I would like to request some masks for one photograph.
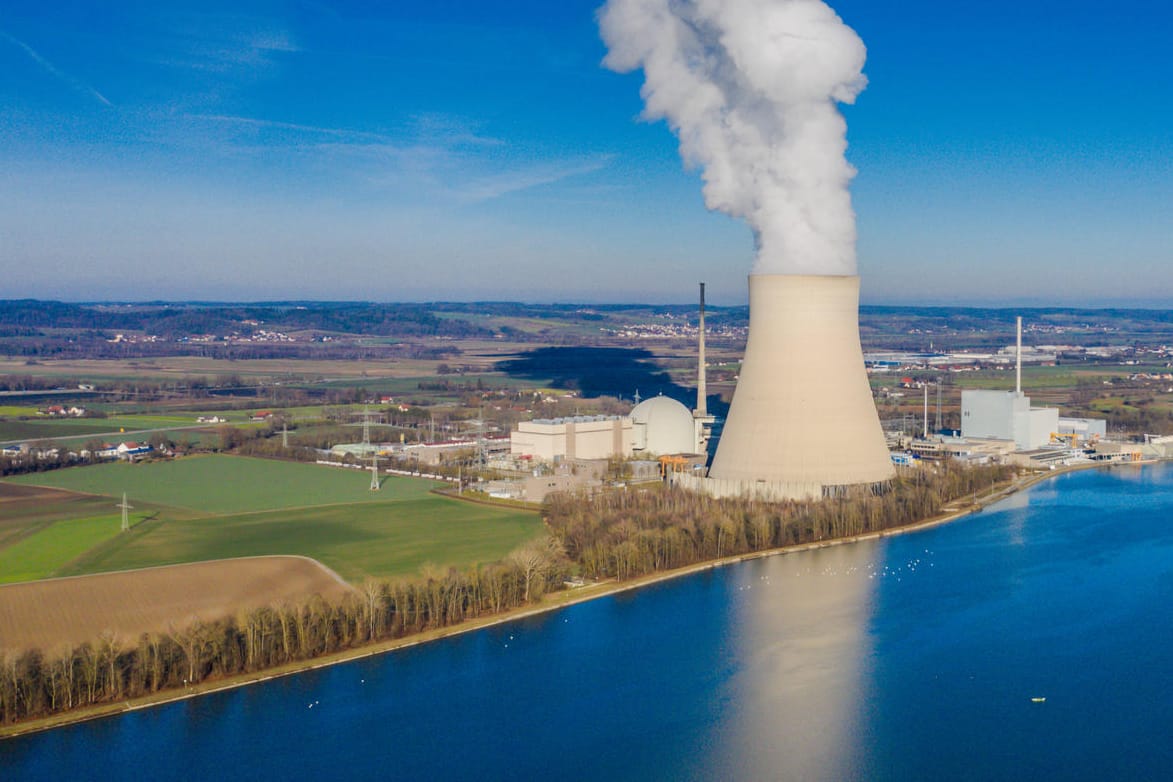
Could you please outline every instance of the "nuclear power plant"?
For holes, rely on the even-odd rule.
[[[743,364],[718,446],[707,477],[675,475],[675,484],[717,496],[744,496],[767,500],[807,499],[838,495],[851,486],[879,488],[896,476],[872,397],[863,360],[858,327],[859,276],[756,274],[749,276],[750,324]]]

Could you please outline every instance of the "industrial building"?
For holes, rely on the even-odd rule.
[[[642,401],[632,409],[630,416],[633,427],[633,450],[635,454],[703,454],[705,449],[705,435],[703,419],[696,417],[684,404],[663,395]]]
[[[1060,434],[1070,434],[1081,425],[1086,431],[1093,430],[1103,433],[1102,425],[1097,431],[1097,423],[1086,419],[1065,419],[1069,424],[1069,432],[1061,428],[1058,408],[1031,407],[1030,398],[1022,392],[1021,377],[1022,355],[1022,318],[1018,317],[1016,323],[1016,386],[1014,391],[984,390],[962,390],[961,413],[961,433],[964,438],[980,438],[1012,440],[1020,451],[1031,451],[1049,444]]]
[[[1059,417],[1057,433],[1064,435],[1074,435],[1079,442],[1093,442],[1107,437],[1106,420],[1081,418]]]
[[[517,430],[512,433],[510,450],[511,456],[553,461],[581,459],[603,459],[628,456],[632,453],[633,437],[633,423],[629,416],[579,416],[551,419],[538,419],[519,423]]]
[[[706,394],[704,283],[700,283],[697,406],[692,412],[682,403],[662,395],[638,403],[628,416],[584,416],[521,422],[511,436],[511,455],[517,458],[527,458],[550,462],[559,461],[656,456],[705,454],[714,417],[707,413]]]
[[[686,474],[672,477],[675,484],[719,496],[747,496],[770,500],[817,498],[833,495],[851,486],[880,487],[896,476],[869,386],[859,338],[859,276],[756,274],[749,276],[750,326],[742,367],[721,438],[707,478]]]
[[[961,401],[961,429],[962,437],[1013,440],[1019,450],[1029,450],[1038,448],[1051,442],[1051,434],[1059,432],[1059,412],[1057,408],[1031,407],[1030,398],[1019,391],[979,390],[962,390]]]

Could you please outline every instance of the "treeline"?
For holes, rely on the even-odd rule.
[[[117,702],[165,690],[190,687],[206,681],[266,669],[500,613],[539,599],[552,585],[562,585],[570,565],[551,539],[528,543],[500,563],[460,571],[432,572],[417,578],[394,581],[370,580],[335,603],[316,596],[302,603],[267,606],[215,621],[197,621],[166,633],[145,633],[130,643],[111,632],[96,640],[51,651],[0,652],[0,722],[8,724],[96,704]]]
[[[103,335],[56,334],[6,338],[0,337],[0,354],[31,359],[61,359],[81,358],[129,360],[176,356],[186,356],[230,360],[275,359],[304,360],[368,360],[375,361],[405,358],[433,360],[447,358],[460,354],[460,349],[454,343],[433,345],[416,342],[403,342],[386,345],[361,345],[362,334],[326,342],[241,342],[237,341],[191,342],[170,339],[154,342],[111,342]],[[458,335],[439,335],[456,340]]]
[[[548,497],[543,508],[547,523],[586,577],[625,579],[714,559],[797,544],[854,536],[905,525],[936,515],[949,501],[983,491],[1013,475],[1013,468],[999,465],[967,467],[945,462],[915,470],[896,479],[891,489],[881,494],[864,490],[824,501],[772,503],[739,499],[716,499],[676,489],[609,492],[587,497],[555,494]]]
[[[247,336],[261,330],[319,330],[333,333],[414,337],[492,338],[494,331],[458,318],[437,316],[434,305],[415,303],[381,303],[317,302],[302,304],[255,305],[160,303],[126,305],[74,304],[50,301],[22,300],[0,300],[0,326],[12,327],[14,335],[27,336],[35,328],[82,329],[104,339],[107,332],[143,331],[171,340],[187,336],[210,334],[221,336],[236,334]],[[470,306],[466,311],[472,316],[480,314]]]

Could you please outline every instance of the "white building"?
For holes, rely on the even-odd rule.
[[[1051,442],[1051,434],[1060,432],[1058,409],[1031,407],[1029,396],[1013,391],[985,390],[962,390],[961,417],[962,437],[1013,440],[1020,450],[1036,449]]]
[[[1088,441],[1106,438],[1106,420],[1097,419],[1060,417],[1058,423],[1059,427],[1056,431],[1062,434],[1075,434],[1080,441]]]
[[[636,453],[661,455],[680,454],[701,454],[705,452],[703,421],[697,417],[683,404],[669,397],[661,395],[643,401],[634,407],[630,414],[633,426],[633,448]]]
[[[631,456],[633,440],[632,418],[626,416],[603,416],[599,415],[537,420],[518,423],[518,429],[511,434],[510,453],[516,457],[528,457],[546,461],[582,459],[602,459]]]

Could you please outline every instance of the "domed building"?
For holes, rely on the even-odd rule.
[[[673,454],[698,454],[704,452],[703,437],[699,424],[687,407],[674,399],[661,395],[643,401],[636,405],[629,414],[633,425],[633,449],[635,453],[664,455]]]

